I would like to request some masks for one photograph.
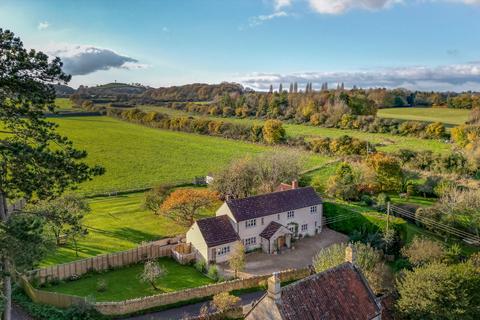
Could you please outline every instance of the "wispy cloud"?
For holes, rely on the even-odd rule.
[[[394,4],[402,2],[402,0],[309,0],[310,7],[315,11],[322,14],[341,14],[353,9],[380,10],[388,7]]]
[[[38,26],[37,27],[38,30],[44,30],[48,28],[50,26],[48,21],[42,21],[44,22],[39,22]]]
[[[147,65],[139,63],[137,59],[120,54],[110,49],[102,48],[86,45],[78,45],[65,44],[61,45],[55,45],[50,47],[45,50],[50,56],[57,56],[61,58],[64,64],[64,68],[65,72],[74,75],[84,75],[103,70],[107,70],[115,68],[128,69],[135,69],[148,67]]]
[[[285,74],[271,73],[258,73],[248,74],[237,78],[237,80],[245,85],[258,90],[264,90],[268,88],[270,84],[277,85],[281,83],[288,83],[297,82],[301,85],[311,81],[316,87],[320,87],[323,82],[327,82],[333,84],[343,82],[350,87],[354,85],[365,88],[374,87],[387,87],[389,88],[400,87],[429,90],[435,89],[440,90],[466,90],[480,86],[480,61],[462,64],[448,65],[434,67],[417,66],[396,68],[388,68],[363,71],[341,72],[309,72]]]
[[[268,15],[261,15],[253,17],[250,18],[249,25],[251,27],[257,26],[262,24],[267,21],[282,17],[287,17],[288,15],[288,13],[284,11],[278,11]]]
[[[274,0],[274,5],[275,11],[278,11],[285,7],[291,6],[292,4],[292,0]]]

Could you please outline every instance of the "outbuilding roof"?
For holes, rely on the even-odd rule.
[[[235,219],[237,222],[261,217],[288,211],[316,205],[323,203],[321,199],[312,187],[307,187],[305,188],[301,188],[271,193],[240,199],[234,199],[226,202]]]
[[[219,216],[197,220],[196,222],[205,241],[208,247],[213,247],[225,244],[234,242],[240,239],[233,227],[228,216],[224,215]]]
[[[350,319],[354,320],[359,319],[372,319],[379,315],[381,311],[380,307],[377,303],[376,298],[362,274],[355,266],[347,262],[328,270],[308,277],[287,286],[281,289],[281,302],[276,304],[281,314],[283,319],[293,320],[298,319]]]

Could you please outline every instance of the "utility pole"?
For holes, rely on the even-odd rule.
[[[386,229],[388,233],[389,227],[389,219],[391,207],[390,202],[389,200],[387,203],[387,220]]]

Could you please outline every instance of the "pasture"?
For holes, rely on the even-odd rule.
[[[357,130],[346,130],[334,128],[329,128],[313,126],[301,124],[285,124],[285,128],[288,135],[293,136],[303,135],[311,138],[318,137],[324,137],[337,138],[343,135],[348,135],[360,139],[366,140],[379,145],[376,149],[386,152],[392,152],[401,149],[424,150],[428,150],[441,153],[449,151],[452,147],[442,141],[422,139],[414,137],[409,137],[389,134],[364,132]],[[141,106],[141,109],[150,111],[154,110],[174,116],[187,116],[201,117],[197,115],[178,110],[170,109],[165,107],[147,106]],[[219,119],[228,122],[247,123],[262,123],[263,120],[253,119],[226,118],[209,116],[206,118]]]
[[[64,263],[101,254],[127,250],[136,247],[144,241],[150,241],[173,236],[186,232],[187,228],[164,216],[155,215],[154,213],[143,208],[144,193],[131,194],[112,197],[100,197],[88,200],[92,211],[85,216],[84,223],[88,230],[88,234],[78,241],[79,257],[75,255],[73,244],[69,243],[50,252],[42,262],[42,266]],[[201,212],[198,218],[206,217],[212,215],[214,210]],[[220,201],[215,208],[220,206]]]
[[[156,184],[190,182],[197,176],[203,176],[210,172],[220,169],[233,159],[249,154],[253,155],[273,149],[272,147],[214,137],[148,128],[140,125],[125,122],[108,117],[70,117],[51,119],[59,125],[58,132],[69,137],[79,149],[87,150],[88,154],[87,162],[91,164],[98,164],[106,167],[106,173],[80,185],[79,192],[87,194],[132,189],[147,188]],[[305,169],[317,166],[325,162],[328,158],[302,151]]]
[[[385,118],[390,118],[404,120],[412,120],[434,122],[441,122],[450,125],[457,125],[464,124],[468,119],[471,110],[461,109],[437,108],[406,107],[408,108],[393,108],[379,109],[377,115],[377,116]]]

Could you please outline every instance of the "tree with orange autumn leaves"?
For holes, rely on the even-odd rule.
[[[218,194],[209,190],[203,189],[178,189],[173,192],[166,198],[161,207],[161,213],[175,220],[183,225],[188,226],[192,225],[195,217],[201,209],[211,208],[218,200]]]

